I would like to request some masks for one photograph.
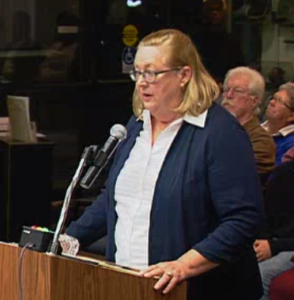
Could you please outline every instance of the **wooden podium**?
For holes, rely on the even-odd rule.
[[[61,256],[51,256],[45,253],[34,252],[30,250],[26,250],[23,257],[22,272],[23,294],[25,300],[164,300],[186,300],[186,284],[185,282],[176,287],[171,293],[165,295],[153,289],[156,280],[144,278],[139,276],[134,272],[129,272],[121,268],[113,266],[108,268],[102,265],[94,264],[94,260],[90,262],[81,261]],[[22,248],[15,244],[0,243],[0,300],[19,300],[19,268],[18,263]]]

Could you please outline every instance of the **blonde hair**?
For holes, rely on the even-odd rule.
[[[156,47],[164,45],[169,46],[171,48],[167,57],[167,62],[171,68],[182,66],[190,66],[192,70],[192,77],[186,85],[183,100],[179,106],[174,110],[177,112],[183,114],[187,113],[193,116],[197,116],[209,108],[214,100],[219,96],[219,89],[216,83],[205,68],[201,61],[201,58],[191,40],[187,35],[178,30],[172,29],[164,29],[152,33],[143,38],[139,43],[138,48],[146,46],[154,46]],[[136,116],[140,116],[144,109],[143,103],[140,99],[136,89],[135,88],[133,96],[133,111]]]

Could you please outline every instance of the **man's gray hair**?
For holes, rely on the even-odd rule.
[[[281,90],[285,90],[287,93],[290,99],[290,103],[289,103],[290,105],[293,109],[294,111],[294,83],[290,82],[286,82],[288,83],[283,84],[279,87],[279,91]]]
[[[261,112],[259,106],[261,103],[263,99],[265,88],[265,82],[264,78],[261,73],[258,72],[258,71],[251,68],[244,66],[240,66],[242,67],[237,67],[228,71],[225,77],[224,84],[225,85],[228,79],[232,76],[239,75],[243,75],[247,77],[249,81],[249,94],[257,97],[257,105],[255,109],[254,110],[254,114],[257,115]]]

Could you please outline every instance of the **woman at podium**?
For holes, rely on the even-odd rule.
[[[142,277],[159,277],[154,289],[168,294],[180,281],[188,280],[188,298],[200,300],[230,299],[247,300],[259,299],[262,294],[261,281],[255,254],[252,246],[261,219],[261,188],[256,170],[252,148],[247,134],[235,119],[222,108],[213,102],[219,95],[218,86],[204,67],[197,51],[188,36],[178,30],[167,29],[152,33],[141,40],[135,59],[135,69],[129,73],[135,84],[133,103],[134,115],[127,124],[127,138],[120,143],[106,183],[106,187],[94,202],[77,221],[71,223],[66,232],[85,246],[90,244],[107,234],[107,244],[106,259],[124,266],[140,269]]]

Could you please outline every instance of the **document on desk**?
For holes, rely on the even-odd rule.
[[[2,137],[6,138],[8,135],[8,131],[10,130],[9,119],[8,117],[0,117],[0,138]]]
[[[36,138],[33,133],[31,126],[29,108],[29,97],[9,95],[7,97],[7,104],[10,122],[10,134],[12,140],[17,141],[28,143],[35,142]]]
[[[123,266],[117,265],[114,263],[109,262],[102,260],[90,257],[79,255],[72,256],[72,255],[66,253],[62,253],[62,256],[69,258],[71,258],[75,260],[80,261],[91,263],[95,265],[97,265],[103,268],[117,271],[123,273],[125,273],[137,276],[141,276],[140,274],[140,270]]]

